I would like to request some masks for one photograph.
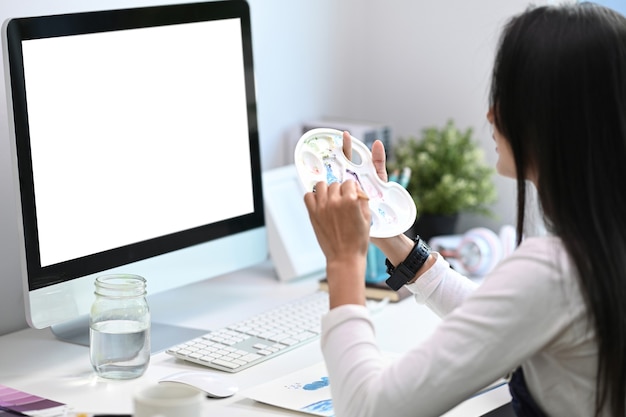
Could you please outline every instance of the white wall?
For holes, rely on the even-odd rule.
[[[463,0],[249,0],[252,16],[252,25],[262,159],[264,170],[292,162],[292,155],[284,146],[286,138],[301,121],[330,116],[386,122],[391,125],[396,136],[416,134],[425,126],[442,123],[453,117],[461,127],[473,126],[484,144],[489,161],[495,163],[495,155],[485,120],[489,71],[499,28],[505,18],[524,9],[527,0],[481,0],[470,2]],[[6,102],[0,99],[0,284],[0,334],[25,327],[19,272],[15,205],[10,166]],[[179,3],[185,0],[64,0],[0,0],[0,22],[10,17],[171,3]],[[513,222],[514,195],[511,181],[497,180],[501,200],[496,206],[500,220],[485,223],[495,229],[499,224]],[[460,231],[484,220],[467,217],[461,221]],[[0,84],[0,96],[6,96],[4,84]],[[0,79],[5,76],[0,66]]]
[[[328,117],[375,121],[391,125],[395,138],[419,134],[423,127],[442,124],[452,117],[461,128],[474,127],[476,138],[484,147],[487,163],[494,165],[497,157],[486,118],[490,72],[495,48],[502,25],[511,15],[523,11],[530,2],[526,0],[482,0],[475,2],[460,0],[433,1],[387,0],[351,0],[307,2],[286,2],[279,0],[250,0],[252,10],[260,126],[264,167],[269,168],[292,162],[291,148],[283,145],[294,143],[293,129],[300,121]],[[483,225],[497,231],[501,225],[515,223],[515,190],[514,181],[495,176],[499,199],[494,206],[495,218],[462,215],[457,229],[460,233],[474,226]],[[277,25],[277,9],[283,17]]]
[[[495,165],[496,154],[486,118],[490,74],[494,52],[503,23],[513,14],[523,11],[529,2],[525,0],[487,1],[448,0],[444,1],[420,1],[388,0],[367,2],[366,12],[361,11],[360,22],[352,25],[350,30],[342,40],[344,47],[343,72],[340,78],[345,86],[333,110],[349,117],[386,122],[392,124],[395,138],[418,135],[424,126],[441,125],[452,117],[460,128],[473,127],[477,138],[483,146],[488,164]],[[477,225],[485,225],[497,231],[502,224],[512,224],[515,220],[515,190],[513,180],[495,177],[500,201],[493,206],[498,218],[487,219],[463,215],[457,228],[461,232]],[[344,16],[349,19],[349,9]],[[351,5],[356,8],[356,0]]]

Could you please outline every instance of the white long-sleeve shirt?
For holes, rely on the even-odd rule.
[[[560,240],[555,237],[534,237],[525,239],[519,247],[496,267],[479,286],[450,268],[447,262],[439,255],[435,264],[414,283],[408,286],[418,302],[424,303],[444,319],[430,337],[401,356],[391,364],[382,355],[376,344],[373,324],[365,307],[354,305],[335,307],[323,318],[321,345],[328,371],[336,417],[371,416],[439,416],[487,385],[522,365],[528,387],[535,400],[547,415],[572,417],[593,415],[597,358],[597,346],[577,279],[577,273]]]

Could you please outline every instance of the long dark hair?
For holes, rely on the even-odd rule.
[[[596,416],[604,408],[613,416],[624,416],[626,411],[626,134],[626,18],[614,11],[589,3],[532,8],[511,20],[504,29],[494,66],[490,97],[497,127],[510,143],[517,169],[517,236],[523,235],[527,173],[536,172],[538,197],[547,227],[561,239],[576,266],[582,291],[595,331],[598,347],[598,369],[596,385]]]

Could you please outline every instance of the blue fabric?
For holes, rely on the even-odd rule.
[[[546,416],[537,404],[528,390],[522,368],[518,367],[514,372],[509,382],[509,388],[512,398],[511,403],[514,411],[517,417],[546,417]]]

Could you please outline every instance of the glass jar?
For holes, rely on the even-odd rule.
[[[129,379],[141,376],[147,368],[150,360],[150,313],[146,298],[146,280],[141,276],[126,274],[116,274],[97,277],[95,281],[95,299],[92,305],[90,315],[90,358],[92,366],[99,376],[111,379]]]

